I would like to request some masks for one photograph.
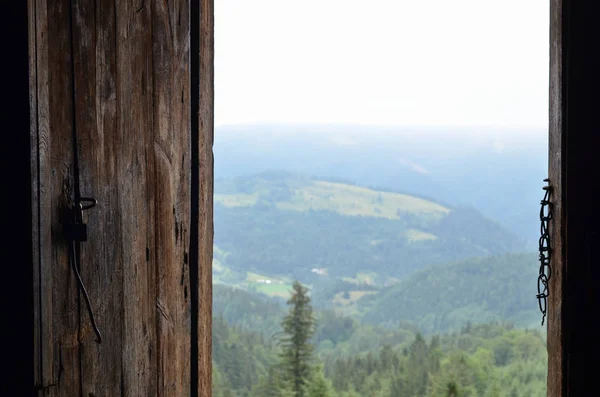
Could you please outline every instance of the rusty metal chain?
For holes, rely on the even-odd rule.
[[[552,275],[552,270],[550,265],[551,261],[550,235],[549,232],[549,222],[553,216],[553,205],[550,201],[550,197],[552,192],[552,188],[549,184],[549,179],[543,179],[547,186],[542,187],[545,193],[541,202],[540,217],[541,227],[540,232],[541,236],[539,240],[539,262],[540,260],[539,274],[537,282],[537,288],[538,292],[536,296],[538,300],[539,307],[542,314],[542,326],[547,314],[547,301],[549,294],[549,281]]]

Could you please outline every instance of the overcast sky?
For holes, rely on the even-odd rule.
[[[549,6],[546,0],[225,0],[215,0],[215,124],[254,123],[262,122],[372,124],[395,125],[505,126],[546,127],[548,115],[548,64]]]

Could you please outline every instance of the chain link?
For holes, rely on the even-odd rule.
[[[549,281],[552,275],[552,270],[550,266],[551,254],[549,228],[549,222],[552,218],[553,214],[553,205],[550,201],[550,197],[552,192],[552,187],[548,185],[542,188],[545,192],[543,200],[541,202],[540,216],[541,228],[540,230],[541,236],[539,240],[539,258],[540,264],[537,285],[538,294],[536,296],[538,300],[539,307],[542,314],[542,326],[544,322],[547,312],[547,299],[549,295]],[[550,179],[544,179],[544,182],[548,183]]]

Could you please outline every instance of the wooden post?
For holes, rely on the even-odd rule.
[[[193,68],[192,86],[198,88],[198,94],[193,96],[193,112],[199,117],[193,118],[192,129],[198,131],[197,139],[194,143],[194,157],[199,165],[193,175],[194,181],[193,185],[194,208],[192,214],[194,223],[197,216],[197,238],[194,234],[193,241],[199,244],[193,248],[194,256],[193,261],[200,264],[193,268],[199,271],[193,276],[197,282],[193,302],[198,305],[194,309],[197,333],[192,342],[194,355],[192,387],[198,390],[198,397],[210,397],[212,393],[212,266],[214,229],[213,224],[214,161],[213,156],[214,122],[214,0],[192,0],[192,20],[197,21],[198,33],[193,35],[192,47],[199,49],[192,54],[192,65],[198,66]]]
[[[596,362],[600,349],[597,339],[598,326],[596,316],[600,301],[600,290],[597,285],[600,268],[595,252],[600,243],[599,237],[600,212],[598,208],[600,193],[600,168],[598,164],[598,149],[600,142],[599,98],[600,86],[600,54],[593,50],[600,40],[600,30],[597,19],[600,12],[600,3],[593,0],[576,1],[552,0],[551,5],[550,135],[549,177],[554,188],[555,218],[551,226],[552,267],[553,271],[550,287],[548,334],[548,397],[582,396],[597,394]]]
[[[563,137],[565,137],[564,123],[563,80],[564,76],[563,69],[563,0],[552,0],[550,6],[550,60],[549,103],[550,110],[549,119],[549,183],[552,188],[553,220],[550,224],[551,258],[552,274],[549,285],[547,332],[548,362],[547,389],[547,395],[554,397],[565,396],[564,392],[565,354],[564,322],[563,309],[565,271],[565,246],[563,240],[565,214],[564,213],[564,169],[563,152],[564,148]]]
[[[41,396],[210,396],[210,327],[212,239],[212,28],[212,2],[114,0],[29,0],[30,106],[32,110],[31,137],[34,282],[35,382]],[[80,270],[104,341],[97,345],[87,310],[69,261],[69,247],[62,234],[63,212],[79,188],[83,196],[96,197],[98,205],[84,214],[88,227],[88,241],[81,244]]]

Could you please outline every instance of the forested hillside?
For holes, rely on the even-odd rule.
[[[519,326],[538,326],[541,319],[536,302],[535,290],[538,268],[537,257],[533,254],[508,254],[504,255],[476,258],[457,263],[430,267],[417,272],[398,284],[385,289],[376,295],[368,295],[359,300],[358,304],[365,313],[362,320],[369,323],[392,326],[407,322],[414,324],[423,332],[436,332],[459,328],[468,322],[509,321]]]
[[[498,323],[479,324],[465,323],[457,332],[422,336],[415,328],[399,326],[394,329],[365,325],[355,320],[327,312],[315,313],[316,327],[311,342],[316,350],[311,364],[316,374],[312,377],[319,385],[320,394],[308,394],[309,397],[360,397],[364,396],[387,397],[446,397],[450,395],[460,396],[509,397],[540,397],[545,395],[546,357],[544,335],[536,331],[520,329]],[[255,306],[258,312],[251,314],[256,321],[248,323],[256,332],[232,323],[221,316],[213,319],[213,393],[215,397],[242,396],[249,397],[286,396],[286,387],[277,376],[276,367],[279,363],[281,350],[276,335],[281,329],[281,325],[273,334],[258,331],[261,318],[268,318],[272,310],[264,306]],[[286,311],[280,306],[280,323]]]
[[[371,274],[373,283],[380,285],[392,283],[427,265],[447,263],[476,256],[494,255],[525,249],[522,241],[473,209],[451,207],[418,197],[405,194],[375,190],[347,184],[313,179],[282,173],[265,173],[260,175],[217,182],[215,193],[215,238],[217,263],[215,276],[218,281],[233,284],[245,278],[247,272],[273,277],[292,277],[307,283],[345,278],[354,279],[363,274]],[[224,270],[230,271],[229,280]]]
[[[516,129],[480,127],[447,128],[439,127],[405,127],[362,125],[264,125],[234,125],[218,127],[215,133],[215,175],[217,179],[251,175],[273,169],[282,169],[320,177],[338,177],[363,186],[384,187],[429,197],[449,203],[472,207],[498,222],[512,232],[527,239],[529,249],[534,249],[538,237],[537,216],[542,180],[547,175],[548,141],[546,129]]]
[[[213,287],[213,312],[229,324],[242,328],[248,331],[258,332],[266,335],[270,335],[277,331],[283,314],[283,300],[268,297],[264,295],[255,293],[238,288],[216,283]]]
[[[215,185],[215,240],[213,264],[213,396],[218,397],[514,397],[545,396],[546,352],[535,295],[537,257],[527,251],[523,240],[473,208],[456,206],[427,196],[407,193],[411,189],[367,188],[339,178],[316,178],[285,172],[265,172],[257,175],[218,180]],[[290,378],[281,373],[286,356],[281,337],[291,295],[295,279],[306,285],[315,327],[309,332],[310,370],[295,378],[305,382],[301,393],[291,387]]]

